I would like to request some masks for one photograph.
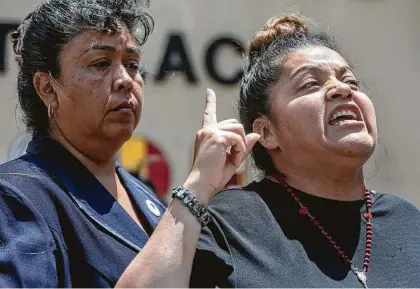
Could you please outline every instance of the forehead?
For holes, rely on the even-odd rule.
[[[116,51],[123,50],[129,47],[132,48],[137,48],[138,46],[135,38],[129,29],[123,28],[120,33],[115,33],[99,32],[92,29],[87,30],[70,40],[70,42],[65,45],[63,51],[62,56],[66,54],[74,56],[79,56],[83,54],[92,47],[96,45],[102,45],[115,47]]]
[[[315,66],[325,70],[338,69],[349,66],[345,60],[340,54],[335,51],[325,47],[308,47],[306,48],[300,49],[288,55],[284,60],[282,66],[282,70],[284,74],[289,74],[300,67],[308,65],[311,66]]]

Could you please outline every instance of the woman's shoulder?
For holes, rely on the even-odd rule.
[[[38,189],[44,190],[48,190],[49,187],[54,184],[52,177],[48,170],[45,169],[37,163],[36,159],[29,155],[25,155],[21,157],[7,162],[0,165],[0,188],[4,189],[8,187],[8,191],[14,191],[29,192],[37,190],[36,198],[42,198],[42,195]]]
[[[15,176],[31,178],[36,178],[48,176],[48,172],[39,165],[34,155],[30,154],[26,154],[22,156],[13,160],[8,161],[0,164],[0,179],[9,178]]]
[[[373,191],[373,202],[375,211],[382,212],[390,214],[403,214],[418,215],[420,218],[420,210],[413,202],[402,196],[394,193],[384,192],[377,192]]]
[[[260,198],[259,193],[264,190],[266,185],[264,179],[257,181],[253,181],[248,184],[244,186],[238,187],[232,187],[221,190],[217,192],[212,201],[214,203],[224,202],[228,199],[230,202],[234,201],[245,202],[256,198]]]
[[[41,163],[39,163],[35,156],[28,154],[14,160],[4,163],[0,165],[0,193],[10,196],[19,201],[24,205],[31,209],[36,210],[43,214],[47,213],[48,215],[55,210],[57,198],[60,198],[62,190],[56,182],[56,178],[52,172],[43,167]]]
[[[267,183],[264,179],[259,181],[254,181],[243,187],[235,187],[222,190],[217,193],[212,200],[209,207],[209,211],[215,216],[230,222],[242,222],[241,217],[248,218],[249,214],[243,214],[244,211],[256,215],[267,211],[267,205],[261,196],[267,191]]]

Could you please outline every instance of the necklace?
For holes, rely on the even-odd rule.
[[[367,283],[367,276],[366,274],[370,263],[372,240],[372,225],[371,223],[372,215],[370,211],[372,206],[372,201],[370,191],[366,190],[364,198],[366,201],[366,211],[363,215],[366,221],[366,241],[364,259],[363,270],[357,268],[353,266],[353,262],[345,253],[342,249],[332,238],[329,233],[325,231],[323,227],[319,222],[308,210],[296,195],[293,189],[287,183],[282,176],[278,175],[271,176],[278,182],[282,185],[292,198],[299,206],[299,214],[303,216],[307,216],[325,238],[333,247],[337,253],[342,259],[344,263],[348,264],[350,266],[350,270],[354,273],[359,281],[364,287],[364,288],[368,288]]]

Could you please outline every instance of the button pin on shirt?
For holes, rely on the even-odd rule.
[[[158,208],[152,201],[148,200],[146,200],[146,203],[149,209],[155,216],[159,217],[161,214],[160,210]]]

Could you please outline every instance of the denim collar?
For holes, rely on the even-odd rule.
[[[140,228],[129,215],[115,199],[87,168],[83,165],[67,150],[62,145],[55,141],[48,138],[42,138],[34,137],[32,141],[28,144],[27,152],[36,155],[52,174],[58,178],[57,180],[63,189],[91,222],[95,223],[108,233],[112,235],[133,250],[139,252],[149,238],[145,232]],[[165,208],[147,186],[136,179],[123,169],[117,161],[116,164],[116,171],[132,200],[133,204],[139,215],[142,214],[152,230],[156,227],[160,219],[164,212]]]

